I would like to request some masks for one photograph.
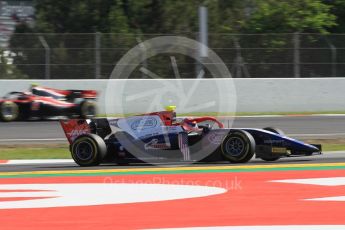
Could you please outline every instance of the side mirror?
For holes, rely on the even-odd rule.
[[[200,127],[202,128],[204,133],[208,133],[211,129],[211,125],[209,124],[207,124]]]

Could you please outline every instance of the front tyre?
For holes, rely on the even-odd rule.
[[[97,135],[93,134],[86,134],[78,137],[72,144],[70,148],[72,157],[73,159],[78,165],[83,166],[96,166],[100,164],[105,156],[107,152],[107,148],[105,143],[103,139]]]
[[[245,163],[249,161],[253,156],[255,152],[255,141],[251,134],[243,130],[238,130],[234,131],[230,131],[230,132],[224,139],[221,145],[221,150],[222,154],[226,159],[232,163]]]
[[[90,100],[86,100],[82,102],[80,106],[80,117],[86,119],[92,118],[96,116],[97,110],[97,106],[95,101]]]
[[[11,101],[4,101],[0,106],[0,120],[7,122],[9,122],[17,120],[19,117],[19,108],[17,104]]]

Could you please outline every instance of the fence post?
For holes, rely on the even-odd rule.
[[[204,61],[202,60],[208,57],[208,8],[204,6],[200,5],[198,9],[199,25],[198,41],[200,42],[198,57],[200,62]],[[197,73],[196,74],[196,78],[203,78],[203,74],[204,68],[198,61],[196,68]]]
[[[47,42],[44,37],[40,35],[38,38],[45,50],[45,79],[49,79],[51,78],[50,73],[50,48]]]
[[[294,78],[300,78],[300,34],[297,32],[295,32],[293,36],[294,52],[293,58],[294,68]]]
[[[240,78],[244,77],[247,78],[251,78],[251,77],[247,68],[245,65],[244,59],[242,56],[242,50],[241,46],[239,42],[239,38],[238,37],[234,37],[233,41],[235,49],[236,49],[236,56],[233,67],[231,72],[235,75],[231,77]]]
[[[337,49],[333,44],[329,45],[331,46],[332,64],[332,77],[337,77]]]
[[[142,67],[146,69],[148,68],[147,59],[146,53],[147,51],[145,45],[144,45],[142,40],[139,36],[135,38],[137,39],[136,40],[139,46],[142,51],[142,57],[141,57],[143,61],[142,62]],[[142,79],[145,79],[146,77],[145,73],[143,71],[142,73]]]
[[[100,38],[101,34],[100,32],[96,32],[95,35],[95,79],[97,79],[101,78],[101,57],[100,52],[101,44],[101,40]]]

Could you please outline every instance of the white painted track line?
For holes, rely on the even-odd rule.
[[[35,164],[52,164],[67,163],[71,163],[75,164],[73,160],[71,159],[36,159],[34,160],[9,160],[2,163],[0,163],[0,165],[18,165]]]
[[[22,141],[27,142],[44,141],[67,141],[67,139],[65,138],[42,138],[44,139],[40,138],[35,138],[37,139],[0,139],[0,142],[20,142]]]
[[[345,229],[345,225],[271,225],[269,226],[219,226],[197,227],[175,228],[161,228],[158,230],[343,230]]]

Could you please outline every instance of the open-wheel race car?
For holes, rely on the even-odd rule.
[[[59,116],[66,116],[71,118],[75,117],[84,118],[90,118],[96,116],[96,106],[97,92],[93,90],[61,90],[33,85],[29,92],[12,92],[8,93],[2,98],[0,98],[0,120],[9,122],[19,120],[27,120],[34,118],[42,119]]]
[[[70,144],[71,155],[75,162],[81,166],[94,166],[104,162],[128,163],[135,162],[149,162],[158,161],[163,159],[171,162],[182,161],[188,162],[203,161],[222,161],[226,160],[232,163],[247,163],[254,155],[266,161],[275,161],[282,157],[297,156],[307,156],[315,154],[321,154],[321,145],[312,145],[287,137],[279,129],[271,128],[258,129],[254,128],[224,128],[223,124],[214,117],[184,118],[177,119],[174,110],[170,110],[122,118],[105,118],[61,120],[61,125]]]

